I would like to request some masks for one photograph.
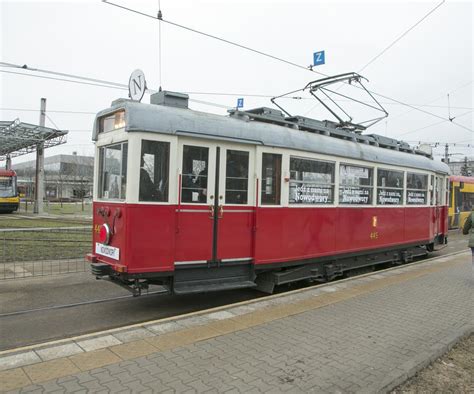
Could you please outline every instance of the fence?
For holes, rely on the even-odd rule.
[[[92,226],[87,226],[74,227],[0,229],[0,280],[5,279],[27,278],[38,276],[83,272],[90,269],[84,256],[91,250]]]
[[[43,204],[43,211],[48,214],[65,215],[88,216],[92,216],[92,202],[89,200],[70,202],[53,202],[45,200]],[[34,203],[32,200],[22,199],[19,206],[19,213],[32,213],[34,209]]]

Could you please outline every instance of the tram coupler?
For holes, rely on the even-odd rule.
[[[142,283],[139,279],[135,279],[133,285],[130,287],[129,288],[135,298],[141,295],[143,289],[144,290],[148,290],[149,286],[149,285],[146,281],[142,281]]]
[[[148,281],[140,281],[139,279],[129,280],[125,280],[115,275],[110,275],[106,276],[96,276],[96,279],[106,280],[112,282],[129,291],[132,293],[133,297],[141,296],[143,290],[148,290],[149,286]]]

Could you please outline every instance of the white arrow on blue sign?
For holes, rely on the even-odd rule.
[[[315,66],[325,64],[325,51],[323,50],[324,51],[315,52],[313,55],[313,65]]]
[[[242,98],[238,98],[237,101],[237,108],[243,108],[244,104],[244,99]]]

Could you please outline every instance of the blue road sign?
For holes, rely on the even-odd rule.
[[[244,99],[242,98],[238,98],[237,101],[237,108],[243,108],[244,104]]]
[[[315,66],[325,64],[325,51],[323,50],[324,51],[315,52],[313,55],[313,65]]]

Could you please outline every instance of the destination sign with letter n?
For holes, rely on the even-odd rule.
[[[132,100],[140,102],[143,97],[146,90],[146,83],[145,76],[142,70],[137,69],[132,72],[129,81],[129,96]]]

